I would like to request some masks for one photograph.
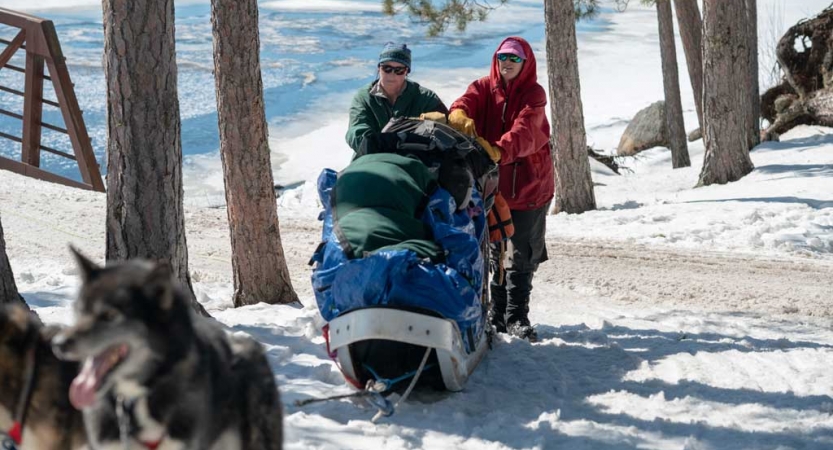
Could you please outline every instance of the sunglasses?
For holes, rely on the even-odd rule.
[[[520,63],[524,61],[522,58],[516,55],[507,53],[502,53],[497,55],[498,60],[503,62],[508,60],[514,63]]]
[[[401,75],[399,76],[406,74],[408,70],[409,69],[405,66],[396,67],[388,65],[382,65],[380,66],[384,73],[391,74],[389,73],[394,73],[397,75]]]

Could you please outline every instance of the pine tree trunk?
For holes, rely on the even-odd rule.
[[[674,6],[686,60],[696,108],[700,129],[703,130],[703,92],[702,37],[703,27],[697,0],[674,0]]]
[[[669,145],[672,155],[672,164],[673,168],[689,167],[691,164],[687,147],[680,92],[676,50],[674,33],[671,0],[656,0],[658,18],[665,102],[666,121],[668,132]]]
[[[24,301],[18,292],[6,251],[5,239],[1,220],[0,223],[0,305]]]
[[[130,258],[143,258],[170,263],[172,272],[190,295],[195,309],[205,315],[204,309],[194,298],[188,268],[182,197],[182,158],[174,35],[174,0],[103,0],[104,28],[104,72],[107,85],[107,118],[108,122],[106,260],[124,260]]]
[[[747,15],[747,26],[749,57],[749,76],[748,78],[750,99],[751,103],[748,120],[749,120],[749,150],[760,144],[761,132],[760,123],[761,111],[759,80],[758,53],[757,7],[757,0],[745,0]]]
[[[751,96],[749,89],[749,58],[747,26],[747,11],[744,1],[704,0],[704,110],[706,154],[698,185],[723,184],[738,180],[753,170],[753,165],[749,156],[749,142],[748,137]]]
[[[552,212],[580,213],[596,209],[596,205],[587,150],[578,68],[575,23],[575,13],[572,0],[545,0],[545,14],[547,49],[547,67],[549,75],[549,89],[553,130],[555,186],[555,200]]]
[[[232,250],[232,264],[235,291],[233,301],[235,307],[261,302],[272,303],[290,303],[299,300],[292,287],[281,243],[267,131],[259,57],[258,9],[256,0],[211,0],[214,47],[214,61],[216,94],[226,198]]]

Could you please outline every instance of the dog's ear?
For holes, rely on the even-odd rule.
[[[23,348],[30,327],[35,325],[30,322],[30,312],[22,305],[13,303],[2,306],[0,310],[0,336],[5,343],[14,348]]]
[[[52,340],[64,327],[60,325],[51,324],[43,326],[40,330],[40,337],[43,342],[51,342]]]
[[[85,256],[73,246],[70,246],[70,250],[75,258],[81,273],[80,274],[83,281],[88,282],[96,278],[99,273],[101,268]]]
[[[145,290],[146,295],[151,299],[155,299],[160,308],[164,311],[170,310],[173,304],[175,294],[171,268],[169,263],[164,261],[156,262],[153,268],[149,273],[146,279]]]
[[[28,330],[30,312],[26,307],[20,304],[11,303],[7,305],[6,310],[9,320],[9,322],[24,332]]]

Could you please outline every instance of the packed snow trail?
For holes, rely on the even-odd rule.
[[[305,307],[257,305],[233,309],[227,214],[223,209],[185,207],[190,266],[197,294],[211,314],[235,332],[246,332],[264,344],[282,393],[286,412],[286,448],[479,449],[529,448],[610,449],[833,449],[833,315],[830,308],[832,262],[829,258],[681,249],[616,241],[548,239],[549,261],[537,272],[530,317],[538,326],[541,342],[533,344],[501,335],[460,394],[415,391],[394,416],[375,426],[370,420],[376,411],[346,400],[295,408],[293,401],[352,392],[326,354],[320,332],[322,323],[314,303],[306,264],[319,239],[320,224],[303,212],[281,216],[282,239],[294,285]],[[0,210],[9,255],[19,289],[45,322],[71,323],[71,303],[78,285],[77,272],[66,245],[70,243],[97,260],[103,259],[105,197],[0,172]]]

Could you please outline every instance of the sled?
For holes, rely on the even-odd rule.
[[[356,345],[364,342],[380,340],[395,342],[433,350],[432,358],[435,360],[441,376],[442,387],[453,392],[462,391],[469,377],[482,359],[488,347],[488,334],[484,332],[474,344],[475,348],[470,352],[466,350],[459,328],[454,321],[421,313],[392,308],[375,308],[371,307],[347,312],[329,322],[329,350],[336,360],[345,378],[356,387],[363,388],[370,381],[375,381],[367,370],[362,368],[363,359],[359,356],[361,349]]]
[[[404,389],[401,402],[416,384],[454,392],[461,391],[488,349],[492,329],[487,321],[488,251],[488,229],[485,218],[497,183],[497,167],[473,140],[444,125],[407,119],[389,123],[392,132],[383,135],[378,145],[387,145],[386,150],[360,156],[339,173],[325,168],[318,180],[319,197],[324,208],[320,218],[323,222],[322,241],[312,257],[312,282],[319,310],[327,324],[323,330],[329,356],[335,361],[347,381],[372,400],[382,415],[390,415],[395,408],[383,396]]]

